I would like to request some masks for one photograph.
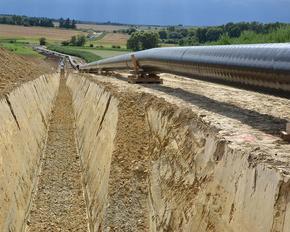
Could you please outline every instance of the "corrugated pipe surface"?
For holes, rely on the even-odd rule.
[[[284,43],[282,44],[268,44],[246,45],[205,46],[190,47],[160,48],[152,49],[128,54],[106,59],[79,66],[80,70],[84,72],[95,72],[101,70],[128,70],[133,69],[132,56],[134,54],[141,68],[146,71],[151,72],[162,72],[188,76],[191,77],[205,77],[237,82],[246,84],[290,91],[290,43]]]

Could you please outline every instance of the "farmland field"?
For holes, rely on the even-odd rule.
[[[88,40],[87,43],[88,47],[91,43],[92,44],[96,47],[101,46],[105,48],[112,48],[112,46],[119,46],[123,49],[126,49],[126,46],[129,35],[120,33],[111,33],[105,32],[99,37],[95,39],[97,40]]]
[[[3,38],[18,38],[16,37],[24,38],[37,39],[41,37],[44,37],[52,41],[61,41],[70,39],[73,35],[81,34],[82,32],[75,30],[59,29],[55,28],[33,27],[28,27],[12,25],[1,25],[0,23],[0,37]]]
[[[104,25],[88,24],[77,24],[77,29],[85,30],[89,30],[90,29],[95,31],[108,32],[113,32],[114,30],[118,31],[117,30],[127,29],[129,27],[127,26],[123,26],[119,25],[121,26],[115,25]]]
[[[106,44],[120,45],[124,45],[126,44],[128,39],[129,39],[129,35],[120,33],[109,33],[107,34],[98,42]]]

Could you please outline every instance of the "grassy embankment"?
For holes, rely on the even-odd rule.
[[[17,39],[13,38],[0,38],[0,47],[6,48],[8,50],[18,55],[24,56],[28,56],[39,57],[39,58],[43,57],[43,56],[33,50],[31,44],[35,42],[33,41],[26,40],[22,38]]]
[[[129,50],[125,49],[104,48],[92,48],[85,46],[81,47],[73,46],[64,46],[53,44],[51,44],[47,46],[48,49],[56,51],[62,53],[79,57],[87,61],[88,62],[96,61],[105,58],[123,54],[130,52]]]
[[[91,62],[96,61],[101,59],[103,58],[99,56],[88,51],[84,51],[79,49],[75,47],[66,46],[62,46],[53,44],[51,44],[47,46],[48,49],[62,53],[64,53],[70,55],[79,57],[83,59],[87,62]]]

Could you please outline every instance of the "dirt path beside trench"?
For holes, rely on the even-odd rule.
[[[72,104],[72,99],[64,79],[61,79],[59,92],[52,115],[48,137],[47,146],[40,176],[39,177],[38,189],[35,198],[33,199],[30,216],[26,230],[27,232],[56,231],[88,231],[87,221],[86,208],[81,181],[81,173],[80,160],[77,153],[74,134],[74,123]]]

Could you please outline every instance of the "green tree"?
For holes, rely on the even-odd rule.
[[[166,30],[161,30],[158,32],[159,34],[160,39],[164,40],[162,39],[167,39],[168,38],[168,34]]]
[[[149,31],[145,31],[141,32],[136,32],[132,34],[127,43],[127,48],[136,51],[148,49],[158,47],[159,41],[159,35],[157,32]]]
[[[228,29],[228,33],[229,37],[233,38],[234,37],[238,37],[240,36],[242,31],[241,30],[239,27],[240,26],[234,25],[232,26]]]
[[[64,26],[62,27],[67,28],[71,28],[71,21],[68,17],[64,22]]]
[[[223,33],[223,30],[220,28],[209,28],[206,33],[206,40],[211,42],[212,41],[217,41]]]
[[[78,35],[77,37],[76,46],[84,46],[86,42],[86,38],[85,35]]]
[[[146,31],[145,33],[144,31],[142,38],[141,36],[142,50],[158,47],[159,41],[159,34],[155,32]]]
[[[62,46],[68,46],[70,43],[70,41],[63,41],[61,42]]]
[[[59,28],[63,28],[64,26],[64,20],[65,19],[61,18],[59,20]]]
[[[207,30],[206,28],[198,28],[196,31],[196,37],[199,43],[205,43],[207,40],[206,36]]]
[[[76,46],[77,41],[77,37],[76,36],[72,36],[70,42],[71,45]]]
[[[218,42],[219,42],[220,45],[230,45],[231,44],[230,40],[230,36],[229,38],[228,34],[225,34],[221,35],[221,36]]]
[[[137,28],[131,27],[130,28],[126,30],[126,33],[130,35],[138,30],[135,29]]]
[[[39,44],[42,46],[46,45],[46,38],[42,37],[39,39]]]
[[[74,20],[72,20],[72,24],[71,28],[74,29],[78,28],[76,26],[76,21]]]
[[[166,29],[170,32],[174,32],[175,31],[175,27],[173,26],[171,26]]]
[[[128,49],[132,49],[134,51],[138,51],[142,49],[142,47],[140,39],[140,33],[142,32],[137,32],[133,33],[130,37],[127,42],[127,47]]]

